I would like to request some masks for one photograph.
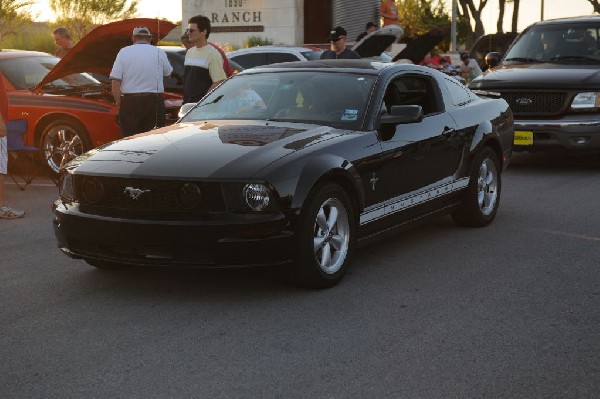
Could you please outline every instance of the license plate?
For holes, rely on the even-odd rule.
[[[514,145],[533,145],[533,132],[529,131],[515,131],[514,134]]]

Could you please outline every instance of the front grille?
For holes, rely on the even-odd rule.
[[[530,116],[541,115],[548,116],[560,114],[568,106],[567,102],[568,96],[568,92],[500,92],[502,97],[506,100],[515,116]]]
[[[75,176],[75,183],[81,205],[84,209],[100,211],[105,208],[113,211],[167,213],[187,213],[220,212],[226,210],[219,183],[196,182],[201,189],[201,200],[197,207],[190,209],[183,208],[177,199],[177,190],[185,181],[135,179],[123,178],[112,178],[102,177],[96,178],[102,183],[103,193],[99,199],[89,200],[86,196],[82,185],[87,176]],[[134,200],[125,190],[127,186],[144,192]]]

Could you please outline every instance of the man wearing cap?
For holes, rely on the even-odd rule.
[[[189,48],[186,54],[184,64],[184,84],[183,93],[184,97],[183,102],[185,103],[198,102],[208,92],[220,84],[226,77],[223,64],[223,59],[218,50],[209,44],[208,40],[211,30],[211,22],[206,16],[198,15],[188,19],[188,27],[186,32],[190,41],[194,46]]]
[[[346,48],[346,41],[347,33],[345,29],[340,26],[336,26],[330,33],[328,40],[330,41],[331,49],[323,52],[320,57],[322,59],[360,59],[361,57],[354,51],[350,49]]]
[[[124,137],[147,131],[157,127],[165,126],[165,114],[163,77],[171,74],[173,69],[164,51],[150,44],[153,35],[146,26],[135,27],[132,34],[133,45],[122,48],[117,55],[110,74],[110,78],[112,82],[112,90],[115,102],[119,108],[119,120],[122,133]]]
[[[369,34],[377,30],[377,24],[376,24],[373,22],[369,22],[366,24],[365,31],[358,35],[356,39],[356,42],[360,41],[362,39]]]
[[[464,52],[460,54],[460,59],[462,60],[463,64],[460,65],[460,71],[462,76],[467,83],[474,79],[478,76],[482,74],[482,71],[475,59],[470,59],[468,54]]]

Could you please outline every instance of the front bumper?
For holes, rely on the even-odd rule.
[[[290,262],[295,251],[293,231],[284,228],[289,225],[287,218],[282,214],[272,214],[251,218],[239,217],[229,217],[221,221],[177,220],[149,220],[114,218],[82,213],[76,204],[67,204],[58,199],[52,206],[54,215],[53,226],[59,249],[68,256],[80,259],[96,260],[135,265],[167,265],[212,267],[231,266],[273,265]]]
[[[554,120],[531,120],[515,119],[514,127],[516,131],[533,132],[533,145],[522,145],[514,144],[514,150],[516,151],[560,149],[579,152],[590,151],[600,151],[600,118],[596,115],[571,115],[565,118]]]

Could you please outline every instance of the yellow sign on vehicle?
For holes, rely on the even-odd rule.
[[[514,145],[533,145],[533,132],[529,131],[515,131],[514,134]]]

